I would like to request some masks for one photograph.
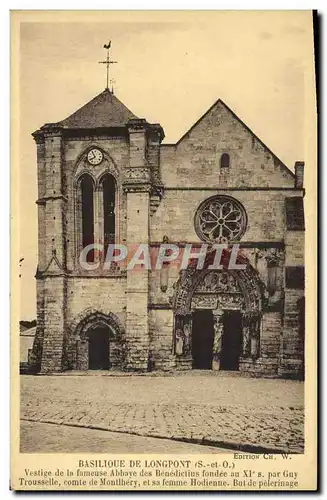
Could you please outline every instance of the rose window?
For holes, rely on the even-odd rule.
[[[196,231],[200,239],[211,242],[220,242],[235,241],[241,238],[245,231],[246,227],[246,214],[242,205],[236,200],[227,196],[215,196],[203,202],[200,206],[196,214],[195,221],[195,225]]]

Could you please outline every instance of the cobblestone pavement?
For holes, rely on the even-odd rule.
[[[202,445],[183,443],[166,439],[158,439],[136,435],[116,433],[107,431],[78,427],[74,427],[36,422],[22,421],[21,425],[20,442],[20,448],[22,453],[118,453],[122,454],[129,453],[171,453],[200,454],[204,451],[211,453],[226,453],[225,449],[214,448],[209,446],[204,449]],[[232,453],[231,449],[226,452]]]
[[[215,376],[207,372],[193,372],[176,376],[101,376],[101,374],[86,376],[67,375],[51,376],[21,376],[21,418],[25,420],[87,427],[151,437],[161,437],[252,451],[269,450],[279,452],[303,453],[304,447],[304,433],[303,382],[269,379],[255,379],[246,377],[221,375]]]

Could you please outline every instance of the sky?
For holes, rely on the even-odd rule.
[[[21,266],[21,319],[34,319],[36,315],[35,273],[37,264],[37,190],[36,149],[31,133],[47,122],[59,122],[104,90],[106,77],[105,66],[97,63],[105,58],[104,42],[112,41],[111,58],[119,62],[110,68],[114,79],[115,94],[136,115],[161,124],[165,131],[165,142],[176,142],[218,98],[222,99],[263,141],[291,170],[297,160],[306,160],[306,134],[309,125],[306,116],[306,95],[312,91],[312,30],[310,13],[306,11],[275,11],[153,12],[105,12],[101,14],[93,12],[48,12],[40,15],[31,11],[20,25],[20,55],[18,63],[19,97],[18,134],[14,138],[19,148],[20,220],[20,257],[24,259]],[[310,175],[310,165],[306,165],[306,176]]]

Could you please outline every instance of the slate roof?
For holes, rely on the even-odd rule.
[[[114,95],[107,89],[106,89],[67,118],[57,123],[57,124],[66,128],[93,128],[116,127],[124,127],[129,120],[138,118]]]

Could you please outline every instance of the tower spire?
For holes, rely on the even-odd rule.
[[[110,39],[109,43],[104,45],[103,48],[106,49],[107,53],[107,56],[105,61],[100,61],[99,64],[105,64],[106,66],[106,89],[109,90],[109,70],[110,64],[114,64],[119,62],[110,60],[110,56],[109,52],[111,47],[111,41]]]

